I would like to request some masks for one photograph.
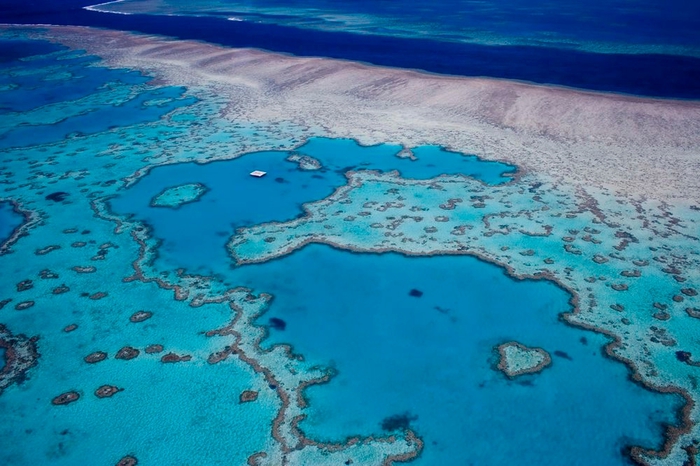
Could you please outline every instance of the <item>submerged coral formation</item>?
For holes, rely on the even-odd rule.
[[[208,190],[205,186],[200,183],[191,183],[168,188],[166,189],[151,200],[151,205],[155,207],[161,207],[178,208],[185,204],[186,204],[198,201]]]
[[[36,365],[39,357],[37,346],[38,336],[29,338],[22,334],[13,335],[5,325],[0,324],[0,349],[4,349],[4,361],[0,375],[0,394],[12,384],[21,383],[27,376],[27,372]]]
[[[551,356],[544,350],[540,348],[529,348],[518,342],[507,342],[500,345],[496,348],[500,359],[497,366],[504,374],[511,378],[526,374],[538,373],[551,364]]]
[[[395,142],[398,163],[421,163],[421,146],[434,145],[518,164],[519,171],[494,183],[456,172],[419,180],[394,171],[351,166],[339,171],[346,184],[304,206],[303,215],[232,226],[210,232],[228,246],[220,251],[225,267],[270,263],[315,242],[348,251],[375,254],[394,252],[412,256],[471,255],[496,265],[516,279],[550,280],[570,294],[573,310],[559,317],[569,325],[606,335],[605,355],[628,366],[637,382],[657,392],[675,394],[682,400],[677,425],[664,428],[665,442],[654,450],[631,446],[632,459],[644,464],[678,464],[695,461],[700,416],[694,329],[700,315],[700,283],[698,186],[692,156],[699,146],[698,105],[691,102],[662,102],[476,79],[445,78],[329,60],[284,57],[253,50],[225,50],[210,45],[72,27],[29,32],[5,29],[7,37],[47,37],[104,57],[109,66],[141,69],[158,76],[153,82],[122,70],[88,67],[82,54],[61,49],[16,66],[16,75],[53,75],[57,68],[93,81],[60,100],[9,113],[0,146],[3,169],[2,199],[10,198],[23,214],[23,222],[0,247],[0,267],[14,278],[0,283],[1,336],[5,359],[0,386],[6,438],[33,429],[22,449],[5,453],[35,464],[38,444],[64,445],[56,432],[90,430],[112,436],[99,460],[123,465],[171,457],[170,445],[147,448],[128,434],[147,418],[152,431],[176,439],[178,458],[201,454],[235,464],[390,464],[414,460],[433,445],[421,439],[421,419],[409,413],[387,417],[376,435],[361,432],[344,439],[315,439],[303,430],[314,400],[309,389],[332,389],[336,370],[296,352],[290,345],[262,345],[272,332],[291,334],[294,320],[266,316],[274,290],[253,290],[218,275],[161,266],[161,241],[149,220],[112,211],[109,202],[147,177],[152,167],[255,156],[256,151],[297,151],[311,136],[351,137],[364,144]],[[512,342],[499,346],[500,369],[512,377],[541,370],[552,361],[546,351]],[[171,187],[148,199],[159,215],[202,199],[206,185],[195,182]],[[328,175],[325,160],[298,154],[289,158],[314,181]],[[431,299],[427,289],[418,283],[402,287],[401,296],[421,304]],[[176,408],[186,404],[204,429],[186,429],[188,422],[161,422],[188,416]],[[116,126],[86,125],[85,115],[103,112]],[[262,179],[287,190],[291,176],[285,173]],[[219,445],[202,436],[211,431],[225,432],[227,441]],[[109,408],[121,414],[108,423],[93,424]],[[66,454],[83,464],[88,453],[73,446]],[[41,140],[27,141],[26,126],[42,128]],[[7,389],[30,373],[39,375],[20,390]],[[451,309],[437,307],[429,312],[456,320]],[[566,352],[553,352],[566,363],[575,362]],[[42,425],[50,410],[57,427]],[[37,368],[38,343],[47,344]],[[41,341],[7,330],[41,335]],[[138,422],[127,414],[144,411]],[[86,418],[71,417],[78,407]],[[553,112],[539,113],[544,102]]]

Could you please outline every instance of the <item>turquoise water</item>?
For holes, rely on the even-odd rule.
[[[507,174],[514,171],[515,167],[503,163],[483,161],[474,156],[445,151],[438,147],[419,147],[413,150],[417,160],[396,157],[402,147],[388,144],[364,147],[351,140],[319,138],[313,138],[295,152],[272,151],[249,154],[234,160],[201,164],[191,163],[158,167],[110,202],[113,210],[121,215],[130,215],[151,225],[155,237],[163,241],[159,249],[159,259],[164,267],[170,269],[184,267],[191,273],[222,275],[231,266],[224,245],[237,228],[269,222],[290,220],[303,214],[302,204],[327,197],[337,188],[346,183],[345,172],[358,169],[386,171],[398,170],[404,178],[429,179],[442,175],[468,175],[493,185],[509,181]],[[198,202],[182,206],[177,209],[166,209],[149,206],[151,199],[168,187],[195,182],[205,185],[209,190]],[[323,165],[319,170],[301,170],[296,163],[284,160],[292,153],[311,156]],[[264,178],[254,178],[249,175],[254,169],[268,172]]]
[[[127,453],[137,454],[140,464],[180,464],[183,458],[202,464],[245,464],[246,457],[266,445],[269,434],[269,421],[274,415],[278,405],[273,392],[262,392],[261,403],[238,405],[238,396],[241,391],[260,385],[252,371],[229,364],[208,367],[205,374],[200,364],[178,364],[164,365],[156,359],[128,361],[107,361],[90,368],[66,366],[60,357],[43,354],[42,371],[37,371],[30,381],[18,389],[5,391],[0,399],[0,407],[5,421],[0,429],[3,439],[0,460],[6,465],[52,464],[59,465],[94,464],[114,464]],[[53,407],[46,398],[77,387],[84,387],[80,401],[64,407]],[[99,399],[91,393],[105,382],[125,389],[108,399]]]
[[[127,281],[140,250],[129,232],[114,234],[115,223],[96,217],[91,199],[108,198],[114,211],[148,222],[160,243],[155,273],[179,268],[216,274],[227,283],[274,294],[270,309],[257,320],[271,332],[264,346],[290,342],[309,364],[333,368],[337,375],[327,384],[309,387],[307,417],[299,427],[313,439],[339,441],[350,435],[391,434],[382,427],[386,418],[405,415],[407,422],[426,442],[419,464],[511,464],[515,456],[520,464],[624,464],[626,445],[660,446],[664,423],[672,423],[680,401],[674,396],[654,394],[629,381],[626,367],[600,355],[605,337],[565,326],[557,316],[569,310],[568,295],[550,282],[515,281],[500,268],[466,257],[410,258],[395,254],[356,254],[316,245],[261,265],[234,267],[223,246],[238,227],[291,219],[303,214],[302,203],[324,198],[346,183],[347,170],[397,171],[404,178],[427,179],[442,175],[476,177],[481,194],[510,180],[514,167],[428,146],[413,149],[416,160],[395,157],[402,147],[388,144],[363,148],[353,141],[314,138],[292,153],[314,157],[323,167],[304,172],[281,151],[256,152],[227,162],[177,164],[156,168],[130,188],[121,191],[119,181],[155,161],[239,151],[251,130],[220,121],[180,87],[150,88],[139,73],[100,68],[92,58],[24,43],[4,63],[0,76],[16,85],[3,90],[5,139],[0,143],[6,184],[0,185],[4,195],[41,214],[42,223],[1,256],[0,300],[13,298],[0,312],[4,324],[15,333],[38,337],[39,362],[21,383],[11,385],[0,397],[0,464],[114,464],[127,453],[139,457],[139,464],[245,464],[249,454],[270,449],[272,422],[282,406],[277,391],[241,357],[211,365],[207,357],[233,343],[234,337],[205,337],[206,332],[228,325],[234,315],[227,302],[194,307],[153,283]],[[549,351],[555,362],[541,373],[510,381],[495,369],[494,345],[513,340]],[[150,200],[164,188],[197,181],[211,189],[197,202],[174,209],[148,207]],[[0,241],[22,221],[7,203],[0,203]],[[143,350],[149,345],[162,344],[167,352],[191,356],[193,360],[169,365]],[[80,393],[80,400],[66,406],[52,406],[52,398],[71,389]],[[109,399],[96,398],[94,391],[106,383],[124,389]],[[115,353],[129,344],[142,352],[132,361],[116,360]],[[34,88],[50,89],[63,72],[90,79],[68,79],[55,89],[32,94]],[[96,350],[108,352],[108,360],[90,365],[82,358]],[[238,397],[243,390],[260,391],[257,402],[240,404]],[[128,318],[139,309],[154,312],[149,321],[134,323]],[[261,136],[269,146],[292,145],[289,139]],[[261,180],[247,175],[256,168],[269,172]],[[561,244],[552,240],[552,256],[561,259]],[[19,292],[17,284],[31,279],[34,287]],[[66,200],[48,200],[47,195],[66,192]],[[37,253],[51,244],[61,247],[47,254]],[[298,369],[302,363],[283,360],[281,364]],[[17,310],[16,303],[31,301],[35,305]],[[76,272],[75,266],[95,268],[92,272]],[[33,53],[49,54],[25,61]]]
[[[301,213],[300,204],[327,196],[344,181],[342,173],[349,169],[399,170],[404,177],[426,178],[443,173],[457,174],[463,170],[490,184],[503,183],[509,167],[427,147],[414,149],[417,161],[396,158],[399,146],[360,147],[352,141],[317,138],[294,152],[314,157],[325,167],[315,171],[300,171],[295,164],[284,160],[289,152],[252,153],[235,160],[202,165],[184,164],[157,168],[111,203],[116,213],[137,212],[136,218],[148,222],[162,243],[158,248],[160,267],[187,267],[189,271],[215,270],[226,283],[274,294],[274,304],[258,323],[270,326],[270,338],[264,344],[289,343],[309,361],[336,369],[338,375],[329,384],[308,389],[311,408],[300,428],[315,440],[338,441],[353,435],[383,434],[381,421],[404,413],[427,444],[419,464],[446,464],[458,457],[462,464],[507,464],[517,454],[524,464],[626,464],[628,458],[622,453],[627,445],[659,446],[664,424],[673,422],[680,399],[654,394],[629,381],[626,367],[603,358],[600,349],[607,341],[604,337],[566,327],[557,316],[569,310],[568,295],[551,283],[517,282],[505,276],[500,268],[469,258],[408,258],[397,255],[357,255],[316,245],[267,264],[234,268],[221,256],[229,231],[242,226],[293,218]],[[544,348],[554,355],[554,365],[541,374],[510,381],[495,369],[494,346],[510,340]],[[197,181],[212,189],[198,201],[175,210],[148,208],[148,201],[166,187]],[[269,173],[259,180],[247,174],[256,168]],[[424,293],[419,299],[408,294],[413,288]]]
[[[39,131],[34,126],[27,126],[15,127],[0,135],[0,148],[19,147],[61,141],[68,137],[73,137],[77,134],[82,135],[88,135],[97,133],[122,126],[139,124],[157,120],[174,109],[195,102],[193,98],[182,99],[184,88],[170,87],[145,91],[124,102],[120,102],[116,105],[108,105],[97,107],[86,113],[73,116],[62,120]],[[153,105],[147,105],[148,101],[164,99]]]
[[[511,464],[516,456],[522,465],[601,465],[628,464],[622,450],[629,444],[657,447],[663,432],[662,423],[672,423],[679,399],[650,392],[629,381],[627,368],[602,356],[600,348],[608,341],[599,335],[567,327],[557,316],[569,310],[568,294],[550,282],[516,281],[506,276],[502,269],[470,257],[411,258],[395,254],[367,255],[338,251],[327,246],[311,245],[287,257],[261,265],[245,266],[230,272],[230,280],[276,296],[268,312],[258,322],[271,328],[265,346],[288,342],[309,361],[333,367],[338,375],[328,384],[309,388],[310,415],[300,426],[312,438],[337,441],[354,434],[382,434],[382,420],[406,413],[416,418],[409,423],[425,441],[425,450],[417,464]],[[495,369],[494,347],[511,339],[552,353],[553,365],[537,375],[525,376],[511,381]],[[423,292],[421,298],[409,295],[413,289]],[[280,319],[285,323],[283,331],[274,319]]]
[[[0,465],[114,465],[126,454],[135,454],[141,464],[181,464],[184,459],[201,464],[245,464],[248,456],[268,446],[272,421],[281,403],[260,374],[234,358],[211,366],[207,356],[231,343],[229,339],[205,337],[206,332],[226,325],[232,318],[229,305],[210,305],[196,309],[173,299],[172,292],[138,282],[125,283],[121,280],[133,273],[131,263],[138,251],[129,235],[115,235],[113,223],[96,218],[89,200],[118,189],[114,180],[127,176],[145,164],[143,157],[159,155],[166,138],[176,132],[164,117],[167,113],[193,105],[197,100],[184,96],[182,87],[145,87],[148,78],[136,72],[96,67],[97,60],[41,42],[3,41],[0,81],[13,84],[0,92],[4,115],[0,122],[6,138],[1,142],[2,196],[22,202],[23,208],[38,211],[42,222],[12,246],[10,253],[1,255],[0,320],[15,335],[37,336],[38,364],[0,394]],[[8,202],[0,202],[0,242],[23,220]],[[52,406],[51,399],[72,389],[80,393],[80,400],[65,406]],[[141,350],[138,358],[128,361],[114,359],[120,348],[129,345]],[[169,352],[193,357],[191,361],[165,365],[159,358]],[[105,383],[123,389],[109,398],[97,398],[94,391]],[[239,404],[239,394],[246,389],[261,391],[256,403]],[[139,310],[150,310],[154,316],[142,323],[130,323],[130,315]],[[94,351],[106,351],[108,360],[88,365],[83,358]],[[148,355],[143,349],[150,344],[164,345],[163,353]],[[46,255],[35,253],[51,245],[59,247]],[[31,286],[20,291],[17,284],[29,281]],[[102,299],[88,297],[98,292],[106,294]],[[90,268],[89,272],[78,273],[74,267]],[[74,323],[78,328],[69,332],[63,330]],[[34,304],[17,310],[18,303]],[[64,193],[50,200],[51,194]]]
[[[443,175],[470,176],[490,185],[498,185],[511,180],[508,176],[516,171],[516,167],[505,163],[482,160],[475,156],[446,150],[437,146],[422,146],[410,149],[416,159],[395,157],[401,148],[397,146],[386,144],[379,146],[362,147],[352,140],[324,138],[313,138],[296,151],[301,154],[310,156],[319,160],[327,170],[343,171],[360,169],[386,171],[397,170],[402,178],[423,180],[430,179]]]
[[[4,58],[0,64],[0,113],[5,114],[5,122],[0,125],[0,148],[23,147],[62,141],[67,138],[99,133],[111,129],[155,121],[176,108],[194,103],[196,99],[183,96],[184,87],[166,87],[135,90],[136,86],[151,79],[138,72],[120,69],[109,69],[97,66],[98,59],[69,51],[65,48],[42,41],[10,40],[0,40],[0,53]],[[112,96],[99,102],[101,94]]]
[[[232,317],[228,305],[211,305],[196,309],[173,299],[172,292],[136,282],[125,283],[121,280],[133,272],[130,264],[137,252],[129,235],[114,236],[112,223],[96,219],[86,200],[75,197],[72,203],[51,209],[44,225],[16,243],[13,253],[0,257],[5,280],[0,289],[1,298],[12,297],[16,300],[2,309],[2,322],[15,332],[38,337],[39,364],[28,372],[27,380],[2,392],[0,406],[4,421],[0,427],[0,465],[61,464],[114,464],[127,453],[136,454],[141,464],[179,464],[182,458],[202,464],[244,464],[249,455],[264,448],[269,441],[270,423],[279,408],[279,400],[260,375],[234,358],[212,366],[206,362],[208,356],[231,341],[205,337],[205,332],[226,325]],[[50,403],[53,397],[74,389],[82,396],[74,404],[56,407]],[[129,345],[142,351],[138,358],[128,361],[114,359],[119,348]],[[93,392],[104,383],[124,389],[110,398],[98,399]],[[238,395],[248,388],[261,391],[258,403],[238,404]],[[164,365],[159,358],[169,352],[192,356],[192,361]],[[109,359],[96,364],[86,364],[82,358],[95,351],[106,351]],[[139,309],[153,312],[153,317],[142,323],[130,323],[130,316]],[[27,278],[33,281],[32,289],[15,294],[15,284]],[[61,248],[46,255],[34,255],[34,250],[54,243]],[[13,308],[16,301],[33,300],[37,304],[20,312]],[[150,344],[164,345],[163,353],[148,355],[143,351]],[[77,274],[73,266],[94,266],[94,273]],[[98,300],[86,298],[85,293],[106,292],[106,297]],[[40,279],[42,270],[52,270],[57,278]],[[70,290],[58,295],[52,291],[65,284]],[[101,257],[99,247],[108,241],[112,244]],[[68,334],[63,328],[74,323],[79,327]],[[79,226],[75,233],[62,232]]]
[[[15,212],[11,203],[7,202],[0,202],[0,245],[9,238],[13,231],[23,223],[23,216]]]
[[[132,85],[146,82],[150,79],[138,72],[125,70],[112,70],[96,66],[88,66],[97,63],[98,58],[72,54],[64,47],[42,41],[14,40],[5,39],[0,41],[0,107],[0,114],[8,112],[24,112],[47,104],[78,99],[89,95],[101,89],[106,83],[115,82]]]

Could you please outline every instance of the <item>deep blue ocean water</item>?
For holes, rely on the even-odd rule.
[[[151,225],[155,237],[163,241],[158,256],[170,269],[184,267],[191,273],[210,274],[228,270],[231,265],[224,246],[236,228],[269,222],[290,220],[303,214],[302,204],[322,199],[346,183],[345,171],[359,169],[387,171],[398,170],[404,178],[429,179],[443,174],[472,176],[489,184],[498,184],[510,180],[505,174],[515,171],[515,167],[506,164],[481,160],[476,157],[445,151],[437,147],[420,147],[413,150],[417,160],[395,157],[402,147],[388,144],[364,147],[351,140],[314,138],[293,153],[310,156],[321,162],[323,168],[315,171],[300,170],[296,163],[284,160],[292,153],[275,151],[248,154],[236,159],[205,164],[189,163],[157,167],[122,194],[110,201],[113,210],[120,215],[130,215]],[[210,189],[198,202],[184,205],[176,209],[149,206],[151,199],[167,188],[197,181]],[[268,173],[264,178],[255,178],[248,174],[254,170],[261,170]]]
[[[0,64],[4,65],[8,63],[15,62],[23,58],[45,54],[58,51],[63,48],[58,45],[43,41],[25,40],[13,39],[15,40],[0,40]]]
[[[304,29],[340,30],[366,34],[390,36],[420,36],[442,41],[503,44],[524,43],[548,47],[569,48],[582,47],[596,51],[625,50],[648,51],[662,47],[680,53],[697,53],[700,39],[697,23],[700,16],[700,5],[686,0],[670,0],[663,2],[656,0],[593,0],[585,2],[566,0],[409,0],[344,2],[336,0],[258,0],[254,2],[231,0],[160,0],[156,2],[147,0],[127,1],[105,7],[123,12],[142,11],[154,14],[210,15],[235,20],[288,25]]]
[[[289,343],[308,360],[334,368],[338,375],[328,384],[309,388],[310,415],[300,426],[311,438],[337,441],[351,435],[383,434],[382,421],[391,416],[406,414],[413,419],[410,424],[425,441],[425,451],[416,464],[510,465],[515,457],[521,465],[604,465],[627,464],[623,449],[631,443],[655,448],[663,434],[662,424],[675,421],[671,414],[681,401],[673,396],[655,394],[629,381],[626,367],[601,355],[605,337],[565,326],[557,316],[569,310],[568,294],[550,282],[517,281],[506,276],[502,269],[470,257],[411,258],[395,254],[356,254],[313,244],[282,259],[232,270],[229,275],[232,281],[276,296],[269,310],[258,322],[269,327],[270,337],[264,344]],[[512,382],[495,369],[494,347],[511,339],[552,353],[553,365],[537,375],[524,376]],[[423,292],[421,298],[409,295],[413,289]]]
[[[322,30],[288,26],[288,18],[282,17],[273,22],[229,21],[222,17],[197,17],[106,14],[80,9],[93,2],[74,0],[59,3],[39,0],[20,6],[10,2],[0,10],[0,22],[86,25],[167,35],[187,39],[194,39],[238,47],[253,47],[307,56],[320,56],[362,61],[381,65],[417,69],[447,74],[504,78],[606,91],[673,98],[700,98],[700,58],[670,54],[598,53],[560,48],[555,44],[494,46],[441,40],[437,37],[414,37],[346,32],[346,26]],[[508,29],[511,35],[527,39],[553,28],[567,32],[581,41],[612,40],[621,46],[636,46],[643,40],[678,45],[700,48],[697,23],[699,5],[683,0],[676,0],[671,4],[618,2],[612,5],[598,1],[591,3],[587,18],[565,13],[580,3],[563,4],[543,3],[541,11],[529,3],[513,1],[481,9],[475,19],[483,28]],[[452,1],[435,3],[427,12],[411,2],[367,2],[352,3],[352,10],[380,13],[382,9],[407,10],[402,15],[410,21],[441,10],[440,21],[459,21],[460,15],[453,15],[454,6],[462,3]],[[517,17],[528,18],[519,30],[524,21],[512,21]],[[344,8],[341,2],[333,2],[336,8]],[[283,2],[289,8],[300,4]],[[328,2],[318,3],[322,10]]]

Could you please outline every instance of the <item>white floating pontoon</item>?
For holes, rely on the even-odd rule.
[[[254,171],[249,174],[254,177],[262,177],[266,175],[266,172],[257,170]]]

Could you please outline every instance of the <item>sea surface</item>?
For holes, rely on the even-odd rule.
[[[11,204],[7,202],[0,202],[0,244],[6,241],[12,235],[13,231],[23,223],[23,216],[16,212]]]
[[[328,385],[315,385],[308,390],[309,414],[299,427],[311,438],[329,441],[365,434],[381,435],[392,429],[385,424],[393,417],[405,418],[427,444],[416,465],[479,464],[508,465],[517,456],[519,464],[552,465],[628,464],[622,452],[630,444],[657,448],[663,424],[675,422],[671,414],[680,401],[675,396],[660,396],[630,382],[627,369],[603,356],[600,350],[607,338],[566,326],[557,316],[569,309],[568,294],[550,282],[516,281],[506,275],[502,269],[471,257],[408,257],[395,254],[353,254],[314,244],[283,259],[234,271],[232,279],[256,290],[271,292],[276,300],[258,323],[269,326],[270,335],[264,346],[289,342],[304,357],[331,367],[337,374]],[[512,381],[494,369],[498,359],[494,347],[509,340],[545,349],[554,355],[553,365],[541,373]],[[411,289],[421,291],[421,297],[411,296]]]
[[[0,207],[0,243],[24,220],[5,199],[11,199],[39,215],[41,228],[21,238],[0,260],[3,279],[0,320],[19,339],[37,337],[38,366],[11,382],[0,394],[0,409],[4,421],[0,426],[0,463],[4,465],[55,464],[115,464],[128,453],[138,455],[141,464],[176,464],[184,458],[199,458],[203,464],[244,464],[247,457],[269,444],[270,423],[280,405],[272,390],[261,391],[256,404],[238,405],[240,392],[267,385],[248,365],[224,363],[211,366],[205,361],[215,344],[203,334],[227,323],[232,315],[227,305],[195,312],[188,306],[174,303],[171,293],[154,287],[123,283],[136,252],[127,236],[115,236],[112,224],[96,218],[89,201],[116,188],[115,178],[128,175],[142,165],[143,130],[157,130],[165,114],[197,104],[193,96],[183,96],[184,88],[143,86],[149,78],[135,71],[100,67],[98,59],[45,42],[9,37],[0,42],[3,58],[0,63],[2,115],[1,152],[3,180]],[[196,361],[190,364],[163,364],[159,358],[169,352],[185,353]],[[70,390],[80,394],[80,401],[68,406],[54,406],[51,399]],[[127,345],[139,348],[140,358],[131,361],[115,358],[119,350]],[[140,326],[129,320],[135,311],[153,310],[153,317]],[[108,359],[96,364],[87,364],[83,358],[96,351],[105,351]],[[95,396],[96,389],[107,384],[119,390],[108,399]],[[150,355],[144,351],[147,345],[163,345],[164,352]],[[31,304],[25,309],[14,307],[19,303]],[[117,148],[126,141],[126,153]]]
[[[0,12],[0,23],[21,23],[85,25],[165,35],[185,39],[201,40],[236,47],[251,47],[305,56],[331,57],[446,74],[503,78],[603,91],[671,98],[700,98],[700,35],[696,20],[699,6],[687,0],[630,2],[623,0],[612,2],[477,2],[469,1],[409,2],[291,2],[265,1],[253,5],[243,2],[128,2],[114,3],[98,8],[139,12],[134,14],[112,14],[82,9],[95,3],[89,1],[75,0],[60,3],[38,0],[22,6],[10,1]]]
[[[481,202],[520,189],[520,201],[540,187],[518,183],[519,167],[431,145],[407,148],[390,141],[370,147],[283,122],[276,126],[225,120],[218,115],[226,102],[202,88],[158,85],[140,71],[104,67],[98,58],[14,31],[3,31],[0,44],[0,246],[27,220],[18,210],[34,212],[37,219],[0,260],[0,322],[35,351],[33,362],[0,391],[0,465],[111,465],[130,455],[140,464],[246,464],[254,453],[275,451],[285,410],[301,398],[301,417],[291,422],[308,439],[341,448],[349,437],[403,437],[409,428],[425,443],[414,465],[458,464],[527,465],[626,465],[631,446],[661,449],[668,425],[677,425],[684,400],[676,394],[649,390],[631,377],[631,369],[603,351],[612,337],[568,325],[561,316],[573,310],[572,292],[543,277],[516,278],[509,268],[471,256],[415,255],[329,244],[308,244],[257,264],[243,264],[226,245],[247,230],[310,218],[309,206],[339,192],[356,173],[375,173],[414,188],[415,201],[441,191],[440,182],[463,183],[460,195],[478,217]],[[1,3],[0,22],[72,24],[138,31],[298,54],[340,58],[460,75],[507,78],[613,92],[690,99],[700,98],[699,6],[685,2],[470,2],[259,2],[124,2],[110,6],[120,14],[83,9],[89,1]],[[510,378],[498,369],[497,345],[513,341],[551,354],[552,364],[536,373]],[[551,227],[558,233],[604,227],[571,213],[565,195],[559,193],[563,213]],[[155,198],[195,182],[207,189],[185,203],[154,205]],[[389,191],[369,188],[352,213],[360,216],[381,209]],[[558,263],[575,263],[555,237],[542,252]],[[507,239],[512,219],[502,216],[491,235]],[[503,248],[526,249],[539,239],[534,235]],[[59,406],[54,401],[65,392],[79,395],[75,402]],[[618,245],[614,230],[603,231],[603,247]],[[342,462],[359,459],[366,453],[349,450]],[[116,391],[109,397],[96,395],[105,384]],[[629,330],[646,339],[645,327],[632,325]],[[384,443],[367,441],[368,448],[383,452]],[[89,362],[94,352],[105,352],[105,360]],[[688,292],[683,306],[693,306],[696,299]],[[261,179],[249,176],[254,169],[267,172]],[[609,265],[617,280],[623,266]],[[133,358],[123,357],[125,348],[138,351]],[[8,352],[0,347],[1,368]],[[673,361],[679,353],[659,353]]]
[[[155,168],[144,178],[109,202],[115,213],[139,220],[152,228],[152,235],[162,241],[158,257],[162,267],[171,270],[183,268],[188,273],[225,276],[225,272],[232,266],[225,248],[231,232],[239,228],[275,221],[279,222],[293,219],[303,215],[303,204],[325,198],[347,182],[345,173],[352,170],[396,171],[405,179],[428,179],[451,175],[476,177],[486,183],[495,185],[511,180],[504,175],[514,172],[515,167],[503,163],[482,161],[475,157],[442,150],[438,147],[426,146],[412,149],[413,159],[396,157],[402,151],[402,146],[386,144],[364,148],[352,140],[313,138],[299,148],[288,152],[281,151],[253,153],[234,160],[201,164],[195,163],[172,165]],[[209,190],[197,202],[170,209],[152,206],[151,200],[166,188],[194,182],[204,184]],[[311,157],[322,165],[316,170],[302,170],[296,163],[285,160],[293,154]],[[256,169],[269,174],[260,180],[248,174]],[[239,283],[227,281],[232,287]]]
[[[361,1],[349,3],[335,0],[263,0],[255,2],[228,0],[207,0],[195,2],[184,0],[127,0],[98,5],[97,10],[124,13],[222,17],[229,20],[284,25],[305,29],[316,29],[334,32],[342,31],[379,36],[423,37],[443,42],[464,42],[491,45],[526,45],[570,49],[582,49],[595,52],[656,53],[699,56],[700,34],[697,29],[697,17],[700,13],[700,6],[681,0],[662,2],[655,0],[628,1],[624,0],[579,2],[542,0],[530,1],[515,0],[501,1],[465,0]]]
[[[417,464],[509,464],[517,454],[523,464],[628,464],[624,451],[630,444],[658,448],[665,424],[673,423],[680,399],[655,394],[630,381],[627,369],[603,356],[601,349],[610,339],[566,326],[557,316],[571,310],[568,294],[552,283],[513,280],[500,267],[469,257],[412,258],[395,254],[356,254],[314,244],[283,258],[256,265],[235,266],[225,249],[231,230],[267,223],[288,221],[304,215],[302,204],[325,198],[344,183],[347,171],[369,170],[395,173],[402,178],[426,180],[468,176],[494,187],[509,181],[515,167],[429,146],[412,149],[413,160],[400,155],[403,147],[389,144],[364,147],[351,140],[313,138],[295,150],[251,153],[237,159],[203,164],[188,163],[158,167],[109,202],[113,213],[144,223],[159,243],[155,264],[157,270],[215,276],[229,286],[240,286],[274,295],[273,305],[256,321],[270,332],[262,347],[288,343],[310,363],[330,368],[335,374],[330,383],[308,388],[309,413],[299,427],[311,438],[330,443],[358,435],[382,435],[395,430],[381,426],[395,416],[420,433],[427,445]],[[552,369],[513,382],[496,370],[497,356],[493,347],[513,340],[557,354]],[[151,205],[151,200],[168,188],[198,182],[209,189],[194,202],[170,209]],[[286,159],[292,155],[311,157],[320,163],[319,169],[307,170]],[[248,175],[254,169],[268,172],[260,179]]]

